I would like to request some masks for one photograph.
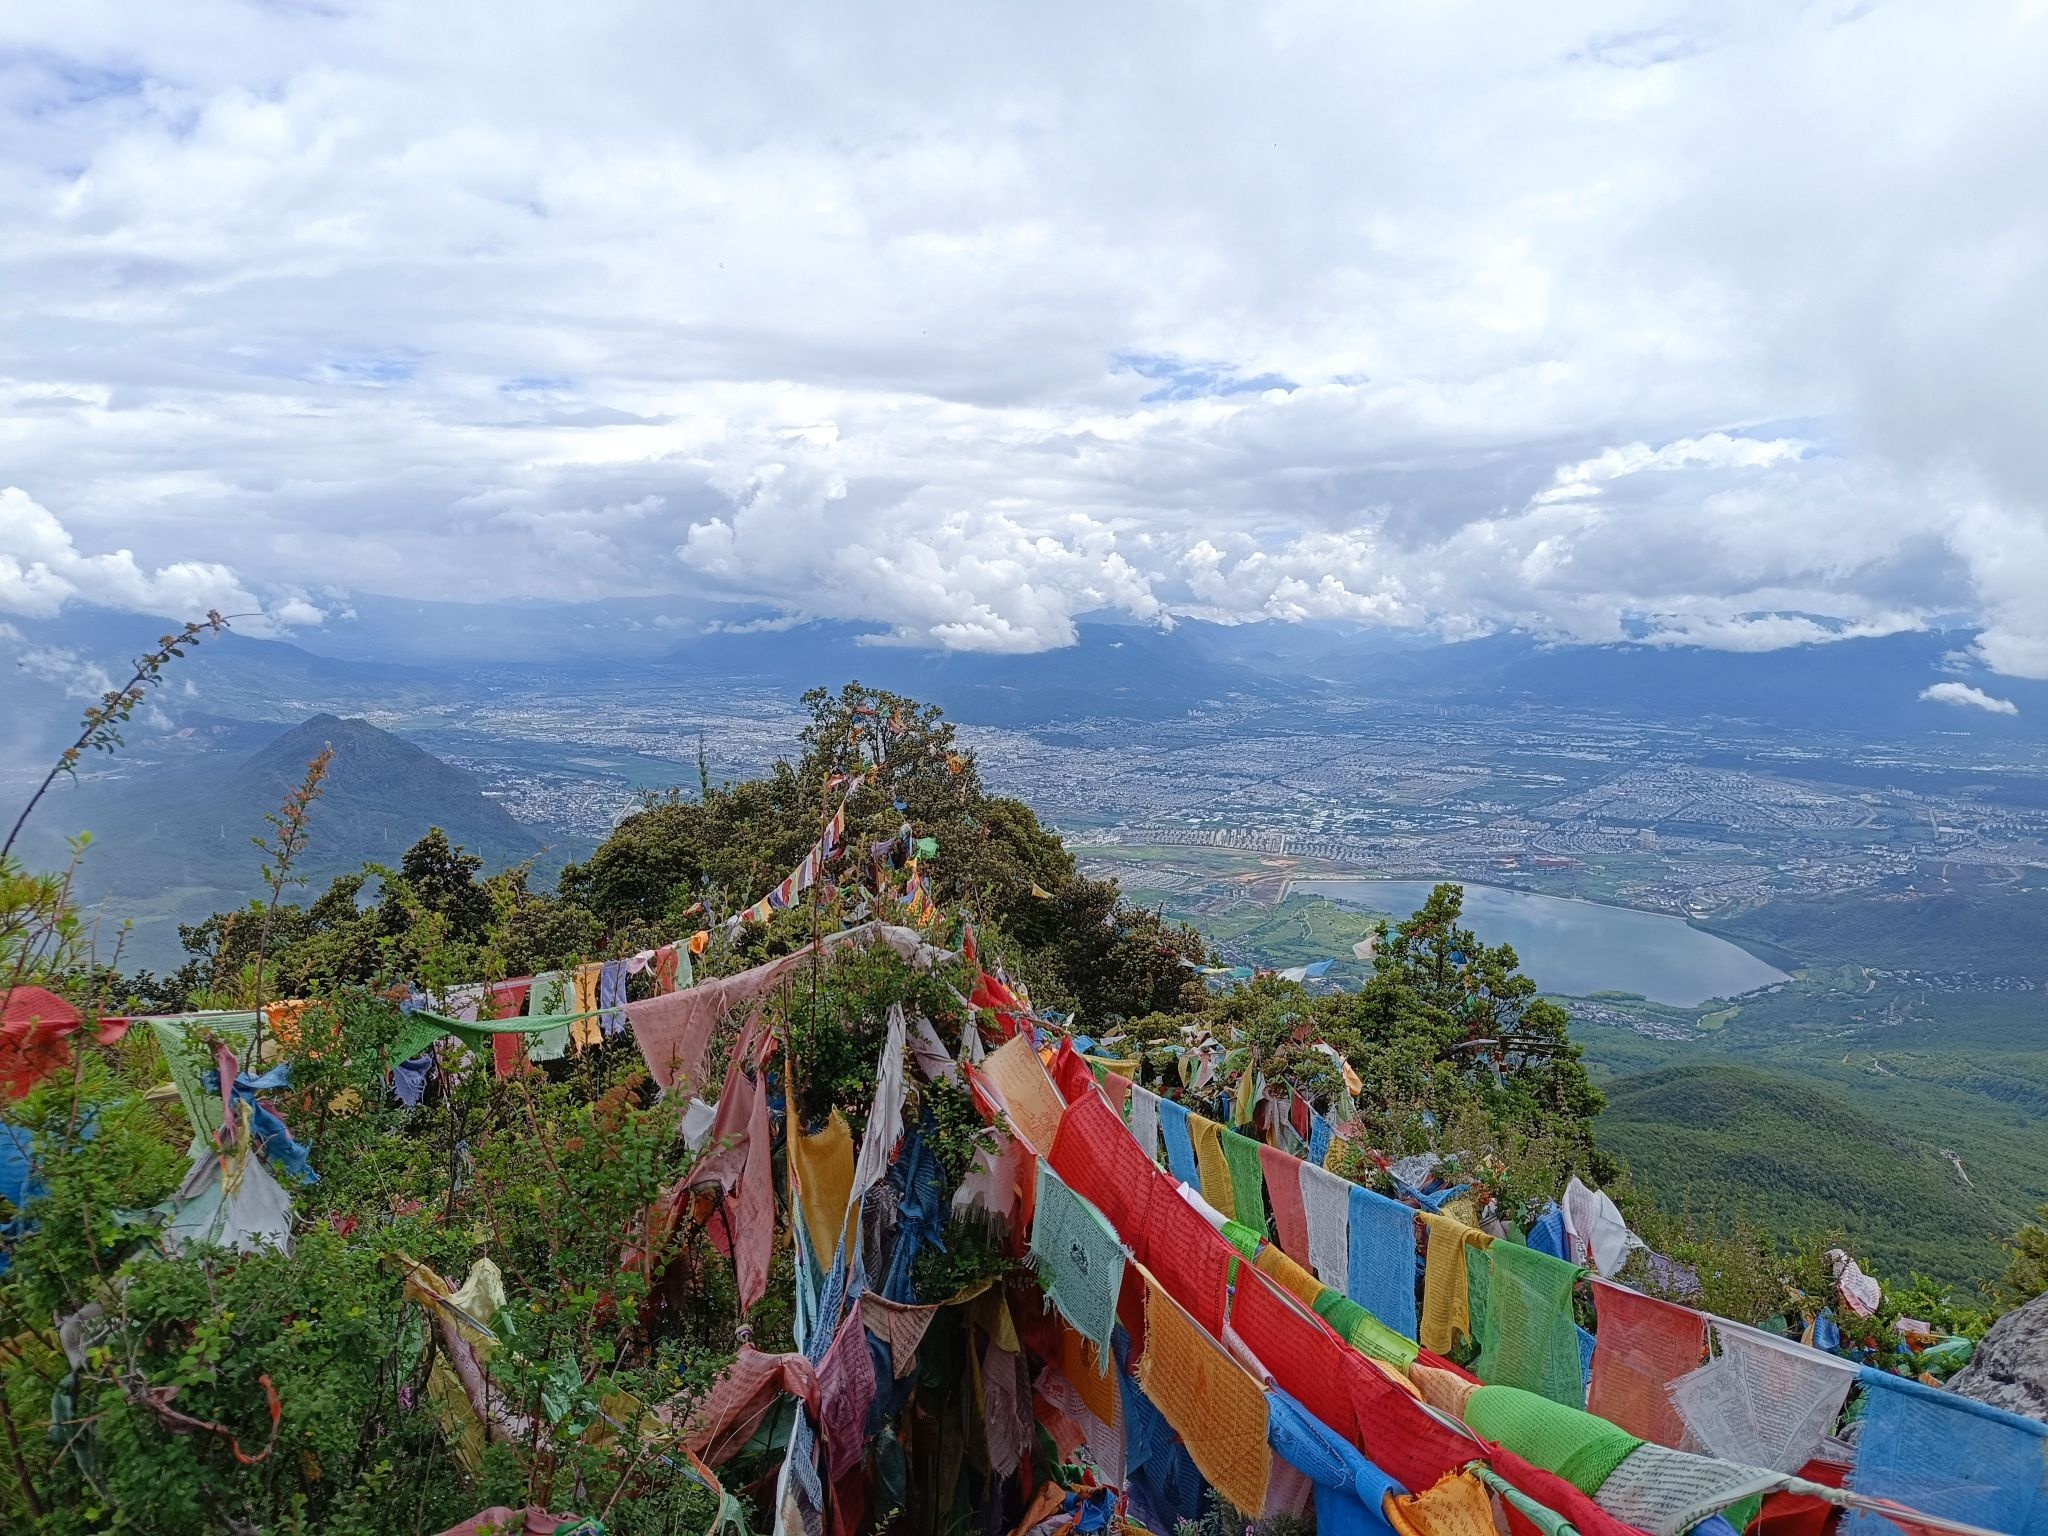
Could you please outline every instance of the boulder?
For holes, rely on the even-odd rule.
[[[1999,1319],[1981,1340],[1970,1365],[1950,1380],[1949,1387],[1967,1396],[2007,1411],[2048,1421],[2048,1292]]]

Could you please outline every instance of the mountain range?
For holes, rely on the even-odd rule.
[[[558,816],[560,785],[612,773],[622,798],[633,752],[686,781],[691,701],[739,699],[726,718],[737,772],[787,745],[796,693],[853,678],[937,703],[961,723],[1021,729],[1048,746],[1191,739],[1228,756],[1233,730],[1282,739],[1400,734],[1428,715],[1480,720],[1475,738],[1541,736],[1558,763],[1583,750],[1607,776],[1682,739],[1693,762],[1815,784],[1837,801],[1880,790],[1891,802],[1969,805],[1984,781],[1992,810],[2048,802],[2035,757],[2048,732],[2048,684],[1988,677],[1970,663],[1968,633],[1903,634],[1758,654],[1630,644],[1563,648],[1509,633],[1457,643],[1333,625],[1083,622],[1074,646],[1026,655],[938,652],[892,644],[871,626],[831,623],[716,631],[650,601],[612,606],[363,602],[352,617],[287,639],[213,635],[166,673],[111,758],[93,756],[40,807],[21,852],[34,867],[62,865],[65,835],[92,830],[78,889],[135,925],[120,960],[125,970],[178,964],[177,926],[258,895],[264,823],[324,745],[336,750],[295,898],[366,862],[392,863],[432,825],[497,868],[536,857],[549,878],[569,834],[515,820],[474,774],[381,727],[390,723],[493,774],[529,815]],[[1841,1217],[1878,1261],[1964,1281],[1997,1271],[1990,1231],[2013,1229],[2048,1191],[2048,1066],[2040,991],[1967,990],[1991,976],[2034,975],[2048,903],[2037,881],[1949,855],[1929,812],[1930,868],[1905,868],[1880,883],[1748,905],[1718,916],[1715,928],[1800,975],[1795,988],[1683,1026],[1683,1039],[1585,1020],[1574,1027],[1611,1098],[1600,1134],[1670,1206],[1740,1205],[1788,1231]],[[0,672],[0,806],[18,803],[77,729],[78,712],[172,625],[158,618],[77,608],[0,633],[16,664]],[[2011,714],[1922,699],[1940,681],[1966,682],[2011,705]],[[1823,830],[1901,860],[1920,844],[1895,828]],[[610,711],[660,702],[617,732]],[[635,741],[667,720],[682,743]],[[1758,857],[1776,859],[1769,827],[1753,834]],[[1604,716],[1598,730],[1573,733],[1567,717]]]
[[[1170,630],[1124,622],[1082,622],[1074,645],[1025,654],[949,652],[901,646],[870,625],[822,621],[784,627],[715,630],[659,612],[654,599],[627,604],[496,605],[359,600],[379,613],[271,640],[232,633],[209,640],[178,666],[177,690],[260,699],[279,723],[325,707],[389,707],[433,696],[461,697],[544,674],[561,679],[742,681],[793,691],[853,677],[938,702],[965,723],[1034,727],[1087,716],[1158,720],[1234,699],[1274,704],[1388,700],[1511,709],[1592,710],[1640,721],[1722,719],[1795,731],[1839,731],[1874,741],[1965,732],[1984,741],[2048,740],[2048,683],[1988,676],[1971,661],[1969,632],[1927,631],[1753,653],[1642,643],[1555,646],[1514,632],[1450,643],[1412,634],[1322,623],[1223,625],[1185,619]],[[14,622],[35,662],[0,676],[0,700],[20,722],[61,726],[75,716],[75,698],[96,694],[91,668],[114,674],[166,627],[163,620],[75,607],[50,620]],[[1925,699],[1922,691],[1939,683],[1964,683],[2012,706],[2013,714]]]

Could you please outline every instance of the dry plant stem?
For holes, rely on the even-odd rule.
[[[161,637],[158,648],[139,659],[129,680],[86,711],[80,735],[61,755],[23,807],[0,850],[0,859],[10,853],[30,815],[58,777],[73,771],[89,749],[111,750],[120,743],[118,729],[159,680],[162,669],[208,633],[220,633],[231,621],[213,610],[204,619],[187,623],[179,634]]]
[[[643,1442],[641,1449],[633,1458],[613,1489],[598,1517],[601,1522],[609,1516],[612,1508],[626,1488],[641,1464],[652,1451],[652,1447]]]
[[[539,1470],[539,1441],[542,1407],[542,1390],[537,1382],[533,1389],[528,1415],[529,1435],[526,1451],[528,1465],[526,1499],[529,1505],[536,1501],[536,1480]]]
[[[528,1118],[535,1132],[536,1143],[567,1200],[573,1197],[573,1192],[566,1178],[561,1171],[535,1109],[530,1090],[524,1080],[518,1080],[517,1085],[524,1103]]]
[[[435,1435],[431,1442],[427,1467],[421,1477],[419,1498],[416,1505],[413,1528],[413,1536],[423,1536],[424,1526],[424,1513],[432,1474],[441,1457],[445,1437]],[[430,1325],[428,1338],[432,1339],[433,1331]]]
[[[2,997],[24,982],[39,951],[45,947],[56,948],[60,957],[59,939],[61,915],[71,909],[71,892],[79,866],[80,855],[75,851],[63,875],[50,890],[48,903],[50,916],[22,926],[34,930],[35,936],[20,943],[14,967],[0,993]]]
[[[307,827],[313,803],[319,798],[335,751],[330,743],[310,760],[301,783],[288,793],[279,811],[266,813],[266,820],[273,829],[274,841],[268,843],[260,836],[251,840],[274,861],[263,866],[269,895],[259,930],[254,965],[251,1002],[257,1013],[247,1059],[252,1069],[260,1058],[266,1016],[264,1011],[263,972],[275,916],[287,884],[297,883],[290,870],[310,839]]]
[[[11,1405],[5,1390],[4,1383],[0,1383],[0,1426],[4,1426],[11,1459],[27,1507],[32,1517],[40,1521],[45,1514],[22,1449],[18,1431],[13,1418]]]
[[[444,1092],[444,1097],[449,1103],[449,1133],[447,1169],[448,1191],[442,1218],[444,1223],[452,1222],[459,1189],[460,1157],[467,1117],[460,1113],[453,1096]]]

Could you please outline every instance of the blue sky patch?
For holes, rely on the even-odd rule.
[[[1139,353],[1117,353],[1112,358],[1114,371],[1134,373],[1145,379],[1154,381],[1160,386],[1141,398],[1148,403],[1259,393],[1274,389],[1293,391],[1299,385],[1275,372],[1243,377],[1228,365],[1194,362],[1168,356]]]

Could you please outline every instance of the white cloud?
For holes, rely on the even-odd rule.
[[[272,627],[288,630],[320,627],[326,621],[327,613],[305,591],[288,586],[274,593],[264,615]]]
[[[15,653],[14,660],[21,669],[31,676],[54,684],[63,689],[67,697],[96,701],[115,690],[115,680],[101,665],[66,648],[51,646],[26,646]]]
[[[58,519],[17,487],[0,488],[0,610],[28,616],[49,616],[73,600],[154,613],[203,615],[210,609],[251,612],[259,606],[226,565],[180,560],[152,571],[144,570],[127,548],[99,555],[82,554]]]
[[[37,557],[0,526],[0,608],[38,613],[98,586],[153,605],[218,586],[264,595],[275,625],[319,624],[345,589],[453,598],[681,591],[785,614],[880,621],[900,639],[1000,651],[1063,643],[1092,608],[1154,620],[1336,617],[1465,635],[1513,625],[1553,638],[1768,648],[1974,617],[1982,665],[2048,678],[2048,441],[2035,420],[2033,377],[2048,342],[2047,21],[2035,10],[1986,3],[1698,7],[1644,0],[1566,0],[1475,29],[1467,9],[1296,3],[1203,13],[1141,1],[1113,17],[1060,5],[857,18],[828,7],[522,12],[515,26],[482,2],[263,8],[197,0],[173,13],[25,3],[1,17],[0,454],[62,550]]]
[[[17,487],[0,488],[0,611],[31,617],[48,617],[72,602],[175,619],[199,620],[211,612],[223,612],[238,631],[263,637],[321,624],[327,615],[304,591],[287,584],[267,604],[251,593],[231,566],[209,562],[179,561],[149,571],[126,548],[103,554],[84,554],[60,520]],[[68,660],[44,666],[25,657],[22,664],[52,677],[69,666]],[[70,654],[59,651],[46,654],[64,659]]]
[[[2009,700],[1991,695],[1971,685],[1953,681],[1945,681],[1924,688],[1919,697],[1923,700],[1979,709],[1994,714],[2015,716],[2019,714],[2017,706]]]
[[[1807,445],[1789,439],[1762,440],[1715,432],[1699,438],[1684,438],[1655,449],[1643,441],[1607,450],[1592,458],[1558,468],[1552,486],[1533,497],[1535,505],[1597,495],[1601,484],[1636,473],[1709,469],[1758,469],[1801,456]]]
[[[1694,646],[1734,651],[1763,652],[1798,646],[1833,643],[1853,639],[1882,637],[1923,628],[1920,616],[1906,613],[1882,614],[1856,622],[1822,623],[1803,614],[1773,613],[1706,619],[1683,615],[1658,616],[1658,624],[1642,637],[1645,644],[1665,646]]]

